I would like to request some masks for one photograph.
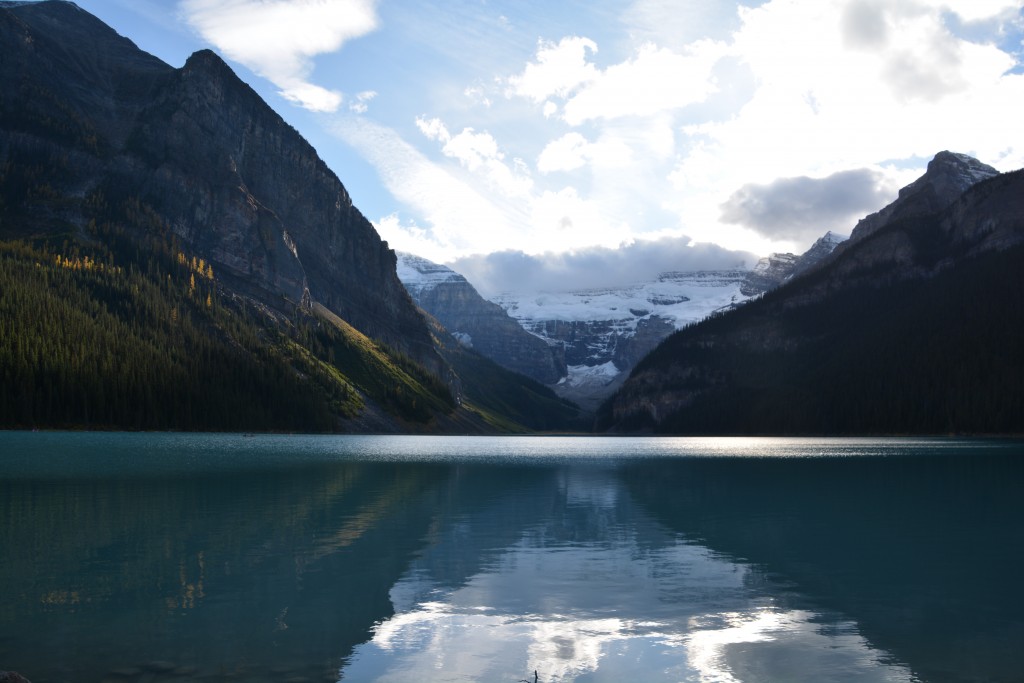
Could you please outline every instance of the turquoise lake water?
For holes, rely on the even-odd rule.
[[[1024,441],[909,439],[718,439],[535,437],[281,436],[0,432],[0,669],[17,670],[32,681],[154,683],[176,681],[534,681],[649,681],[742,682],[811,681],[1021,681],[1024,675]]]

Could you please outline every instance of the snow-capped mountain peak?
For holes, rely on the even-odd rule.
[[[425,289],[432,289],[442,283],[467,282],[463,276],[447,267],[409,253],[397,252],[396,270],[399,278],[410,292],[414,289],[418,292]]]

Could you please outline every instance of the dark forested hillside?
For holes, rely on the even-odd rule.
[[[108,237],[109,246],[86,248],[72,244],[34,247],[22,242],[0,242],[0,426],[21,427],[315,431],[344,431],[361,426],[356,419],[369,399],[411,428],[427,429],[436,416],[453,411],[454,402],[446,386],[414,363],[386,350],[353,331],[349,333],[300,310],[290,320],[245,299],[218,291],[212,265],[171,245],[151,244],[142,262],[129,258],[140,244]]]
[[[833,262],[747,305],[676,333],[639,364],[621,391],[602,407],[598,425],[605,430],[710,434],[791,434],[1022,433],[1024,428],[1024,233],[1018,205],[1024,192],[1024,174],[1016,172],[979,183],[945,211],[892,222],[838,256]]]

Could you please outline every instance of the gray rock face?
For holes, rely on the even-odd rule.
[[[885,227],[900,221],[933,214],[950,206],[969,188],[981,181],[999,175],[997,170],[967,155],[944,151],[938,153],[928,165],[926,173],[911,184],[901,189],[897,199],[879,211],[863,218],[855,226],[849,238],[830,232],[815,242],[809,250],[800,256],[789,254],[773,254],[760,260],[751,273],[742,290],[745,295],[752,296],[772,289],[809,271],[853,247]],[[905,252],[897,237],[892,237],[879,243],[871,249],[898,254]]]
[[[747,296],[754,296],[776,287],[789,277],[793,272],[797,262],[798,256],[791,253],[773,253],[766,257],[762,257],[748,275],[741,288],[741,292]]]
[[[620,371],[630,369],[665,337],[676,329],[671,322],[656,315],[647,315],[632,322],[630,329],[624,328],[620,320],[570,320],[552,319],[526,323],[533,330],[547,339],[554,340],[564,345],[564,360],[567,365],[580,366],[594,366],[612,362]]]
[[[111,220],[132,230],[174,240],[211,262],[219,281],[276,309],[316,300],[365,333],[415,358],[441,374],[441,360],[434,351],[424,320],[395,274],[395,256],[351,201],[342,183],[317,155],[314,149],[211,51],[196,52],[180,70],[162,63],[69,2],[51,1],[0,5],[0,93],[0,166],[22,174],[4,186],[0,201],[5,217],[0,233],[11,236],[60,233]],[[54,169],[44,181],[30,176],[34,164]]]
[[[742,293],[747,296],[754,296],[772,289],[812,269],[825,260],[847,237],[829,231],[815,242],[808,250],[799,256],[789,253],[780,254],[776,253],[760,259],[748,276],[741,289]]]
[[[839,252],[859,242],[886,225],[902,219],[932,214],[949,206],[969,188],[978,182],[1000,174],[997,170],[967,155],[945,151],[938,153],[928,165],[925,174],[909,185],[901,189],[897,199],[879,211],[860,220],[853,230],[847,243]]]
[[[813,269],[828,258],[841,244],[847,240],[848,236],[839,234],[829,231],[815,242],[809,249],[798,257],[792,271],[786,279],[791,279],[799,276]]]
[[[472,285],[461,275],[444,266],[413,255],[399,254],[398,272],[401,280],[417,304],[434,317],[463,344],[470,347],[504,367],[546,384],[554,384],[566,375],[566,364],[563,346],[551,345],[525,330],[498,305],[483,299]]]

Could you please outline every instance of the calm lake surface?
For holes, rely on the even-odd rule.
[[[35,683],[54,681],[168,682],[177,681],[522,681],[552,682],[1019,681],[1024,679],[1024,442],[996,440],[373,437],[26,433],[0,433],[0,669],[17,670]]]

